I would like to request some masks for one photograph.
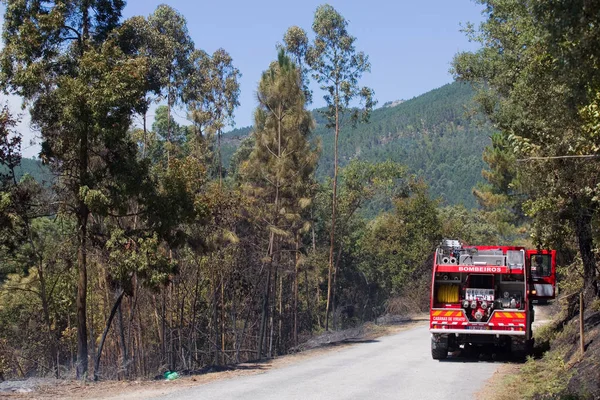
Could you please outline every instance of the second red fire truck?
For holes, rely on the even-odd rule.
[[[492,345],[500,346],[523,358],[533,346],[532,325],[534,318],[533,300],[546,301],[555,297],[556,293],[556,254],[554,250],[529,250],[522,247],[506,246],[466,246],[459,241],[445,239],[436,250],[433,268],[430,311],[431,352],[434,359],[446,359],[449,353],[465,346]]]

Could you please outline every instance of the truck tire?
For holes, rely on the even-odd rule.
[[[436,343],[432,338],[431,345],[431,350],[432,358],[435,360],[443,360],[447,358],[448,354],[448,348],[445,346],[440,346],[440,342]]]
[[[511,344],[511,354],[514,361],[520,362],[524,362],[527,360],[527,356],[530,355],[533,345],[531,340],[516,340],[512,337]]]
[[[447,349],[442,348],[438,348],[436,349],[432,348],[431,350],[432,354],[432,358],[435,360],[443,360],[447,358],[448,354],[448,353]]]

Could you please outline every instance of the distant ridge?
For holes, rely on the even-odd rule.
[[[340,134],[340,165],[344,167],[351,159],[360,159],[373,162],[394,161],[407,165],[410,171],[426,181],[433,196],[441,198],[444,204],[463,204],[471,209],[476,203],[471,190],[481,179],[481,170],[485,167],[482,157],[483,149],[489,145],[492,128],[474,113],[473,90],[467,85],[455,82],[430,91],[409,100],[389,102],[372,112],[369,124],[360,124],[355,127],[345,125]],[[325,128],[325,120],[318,110],[314,110],[313,115],[318,123],[313,135],[321,137],[323,149],[317,173],[320,178],[333,175],[333,136],[330,130]],[[225,133],[223,137],[234,139],[223,148],[224,160],[229,160],[240,140],[250,134],[252,127],[245,127]]]

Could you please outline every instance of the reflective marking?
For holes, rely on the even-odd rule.
[[[434,311],[433,314],[433,316],[439,316],[437,315],[441,314],[442,311]]]
[[[449,311],[445,313],[445,315],[446,317],[451,316],[454,314],[454,311]]]
[[[513,318],[512,314],[507,312],[505,312],[503,313],[505,318]]]
[[[519,318],[524,318],[525,316],[525,314],[523,313],[516,313],[516,317]]]
[[[504,323],[500,323],[497,325],[501,326],[504,326]]]

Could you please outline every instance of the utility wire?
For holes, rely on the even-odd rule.
[[[565,159],[583,159],[596,158],[600,157],[600,154],[594,154],[590,155],[571,155],[559,156],[537,157],[533,157],[521,159],[517,159],[516,161],[519,162],[523,162],[539,160]]]

